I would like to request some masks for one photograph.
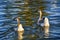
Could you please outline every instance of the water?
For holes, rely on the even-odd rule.
[[[39,16],[39,13],[38,13],[38,7],[39,7],[39,5],[42,6],[42,5],[46,5],[47,7],[45,10],[42,11],[46,12],[46,14],[44,13],[45,16],[49,18],[49,21],[50,21],[50,31],[49,31],[49,35],[48,38],[60,38],[60,25],[59,24],[60,24],[60,19],[59,18],[60,18],[60,14],[59,13],[60,13],[60,3],[59,0],[50,0],[48,1],[48,0],[44,0],[47,1],[48,3],[42,3],[42,5],[41,5],[35,2],[33,4],[30,3],[30,4],[25,4],[25,1],[24,0],[20,0],[20,1],[18,0],[16,1],[16,0],[13,0],[13,1],[12,0],[9,0],[7,1],[7,0],[2,0],[0,1],[0,28],[1,30],[0,30],[0,40],[17,40],[17,38],[18,36],[17,36],[17,32],[16,31],[14,31],[14,28],[17,28],[17,21],[16,20],[14,20],[15,17],[20,17],[21,20],[20,20],[22,25],[22,24],[25,30],[24,33],[23,37],[24,37],[24,40],[38,40],[39,38],[44,38],[43,34],[42,35],[41,28],[36,23]],[[25,6],[25,5],[27,5]],[[18,2],[19,1],[19,2]]]

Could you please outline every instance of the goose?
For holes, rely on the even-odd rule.
[[[49,19],[46,17],[42,17],[42,11],[40,9],[39,13],[40,11],[40,15],[39,18],[37,22],[38,25],[42,26],[43,29],[45,34],[44,33],[45,36],[49,34],[49,28],[50,24],[49,23]]]
[[[37,22],[38,25],[43,26],[50,26],[49,21],[50,20],[46,17],[42,17],[42,13],[43,14],[41,10],[40,11],[39,10],[40,14],[39,18]]]
[[[20,17],[18,17],[16,18],[18,25],[18,30],[16,31],[24,31],[24,27],[23,29],[22,24],[20,24]]]
[[[18,30],[17,28],[18,36],[18,40],[22,40],[23,38],[24,28],[23,28],[21,23],[20,25],[20,17],[16,18],[18,25]]]

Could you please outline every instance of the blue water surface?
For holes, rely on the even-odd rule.
[[[17,34],[16,33],[18,32],[14,31],[14,28],[17,28],[17,21],[12,18],[20,16],[17,14],[23,10],[23,8],[21,9],[21,8],[18,8],[18,6],[21,6],[24,5],[24,1],[22,1],[22,3],[14,3],[17,0],[14,0],[12,1],[12,0],[9,0],[7,1],[7,0],[2,0],[0,1],[0,40],[17,40]],[[60,0],[49,0],[49,1],[48,0],[44,0],[44,1],[48,1],[49,3],[46,3],[44,4],[45,5],[48,7],[44,10],[47,13],[51,15],[45,16],[49,18],[49,21],[50,21],[50,31],[49,31],[49,37],[48,38],[60,38]],[[33,25],[34,27],[38,25],[35,25],[36,23],[33,23],[32,25],[27,26],[26,25],[25,26],[23,25],[24,29],[25,29],[25,32],[24,33],[26,37],[28,35],[27,39],[29,37],[29,35],[34,34],[36,33],[36,31],[38,28],[34,28],[34,29],[32,28]],[[22,24],[25,24],[26,22],[25,19],[22,17],[27,15],[23,15],[20,13],[21,15],[20,14],[21,22]],[[32,18],[30,16],[31,20],[35,21],[35,18]],[[38,15],[35,13],[35,14],[34,13],[30,15]],[[37,33],[36,35],[40,35],[40,33]],[[38,40],[37,38],[36,40]],[[30,22],[27,22],[30,23]],[[26,39],[23,39],[26,40]],[[23,4],[21,5],[21,4]],[[37,16],[37,17],[39,17]],[[37,19],[36,20],[37,20]],[[43,35],[43,34],[42,34]],[[28,40],[28,39],[27,40]]]

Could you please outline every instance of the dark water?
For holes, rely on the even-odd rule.
[[[44,38],[43,34],[42,34],[42,32],[40,32],[40,27],[36,23],[38,19],[39,16],[38,10],[39,8],[38,7],[43,5],[46,5],[46,9],[42,10],[46,13],[44,13],[44,16],[48,17],[50,22],[50,31],[49,31],[49,35],[48,38],[60,38],[60,14],[59,13],[60,13],[60,2],[59,2],[60,0],[49,0],[49,1],[48,0],[45,0],[45,1],[43,0],[44,2],[46,2],[46,3],[38,4],[38,3],[36,3],[33,1],[34,3],[31,4],[31,3],[30,4],[27,4],[27,3],[26,4],[24,0],[21,0],[19,1],[19,0],[16,1],[16,0],[14,0],[12,1],[12,0],[8,0],[8,1],[7,0],[2,0],[0,1],[0,40],[17,40],[17,32],[16,31],[14,31],[14,28],[17,28],[17,21],[12,18],[15,18],[15,17],[20,17],[21,20],[20,20],[22,25],[22,24],[25,30],[23,37],[25,37],[24,40],[38,40],[39,38]],[[31,1],[32,2],[32,1]],[[26,36],[26,37],[25,36]]]

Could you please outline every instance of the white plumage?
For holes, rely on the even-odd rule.
[[[24,31],[24,29],[21,23],[20,22],[20,17],[19,17],[17,18],[16,18],[18,25],[17,31]]]
[[[22,24],[19,24],[18,29],[18,31],[24,31],[24,27],[23,29]]]
[[[47,17],[45,17],[44,22],[44,26],[50,26],[49,23],[49,21]]]
[[[50,26],[49,21],[50,20],[46,17],[45,16],[43,20],[42,13],[42,11],[40,9],[40,14],[39,18],[37,22],[38,25],[43,26]]]
[[[45,35],[44,33],[45,36],[49,35],[49,28],[50,24],[49,23],[49,19],[46,17],[43,18],[42,15],[42,11],[40,9],[40,16],[37,22],[37,24],[43,27],[44,31]]]

